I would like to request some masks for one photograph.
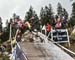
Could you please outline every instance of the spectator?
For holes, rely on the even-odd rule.
[[[58,18],[56,22],[55,28],[57,29],[61,29],[62,28],[62,24],[60,18]]]
[[[47,35],[47,37],[50,31],[51,33],[51,26],[48,22],[46,26]]]

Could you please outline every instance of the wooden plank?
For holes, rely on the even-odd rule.
[[[27,42],[21,42],[20,45],[22,49],[27,56],[29,60],[74,60],[74,59],[60,48],[51,42],[48,43],[48,42],[42,44],[41,41],[39,44],[35,44],[32,42],[33,43]],[[47,37],[41,33],[39,31],[38,35],[43,39],[45,40],[43,41],[48,41]],[[29,38],[29,37],[28,36],[28,38]],[[26,39],[26,38],[25,37],[25,39]]]
[[[20,44],[22,48],[22,49],[27,56],[28,60],[45,60],[46,58],[45,54],[39,49],[35,46],[34,45],[33,43],[29,43],[25,42]]]

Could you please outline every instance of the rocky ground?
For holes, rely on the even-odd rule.
[[[9,57],[11,56],[9,56],[11,52],[11,47],[10,42],[5,42],[1,44],[0,45],[0,60],[9,60]]]

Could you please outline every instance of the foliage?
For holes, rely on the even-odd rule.
[[[58,16],[62,16],[62,7],[60,3],[58,3],[57,8],[57,14]]]
[[[68,13],[64,7],[62,11],[62,17],[63,15],[65,19],[68,19]]]
[[[30,6],[29,11],[26,13],[25,20],[30,22],[33,27],[33,29],[36,29],[34,28],[39,29],[39,19],[36,13],[33,9],[32,6]]]
[[[48,21],[51,25],[52,24],[53,18],[54,17],[51,4],[48,5],[50,6],[45,6],[45,8],[42,7],[40,13],[40,17],[42,21],[42,25],[46,24]]]
[[[68,24],[72,27],[75,25],[75,1],[72,5],[72,12],[71,17]]]

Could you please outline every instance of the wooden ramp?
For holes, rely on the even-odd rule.
[[[47,43],[45,43],[39,44],[41,43],[37,44],[33,42],[28,42],[24,41],[26,42],[21,42],[20,45],[26,56],[27,56],[28,60],[74,60],[74,59],[60,48],[51,42]],[[40,37],[41,36],[41,38],[46,39],[44,38],[46,36],[43,36],[43,38],[41,35],[43,34],[39,33]],[[24,36],[25,41],[26,40],[28,39],[26,38],[29,38],[29,34],[28,37],[25,38]],[[38,38],[34,39],[37,40],[37,39]],[[26,36],[27,36],[27,35],[26,34]]]
[[[41,50],[39,46],[34,46],[34,44],[32,43],[21,43],[21,45],[22,49],[27,56],[28,60],[47,60],[45,59],[50,57],[48,55],[47,57],[45,53],[43,53],[43,52],[42,48]]]

